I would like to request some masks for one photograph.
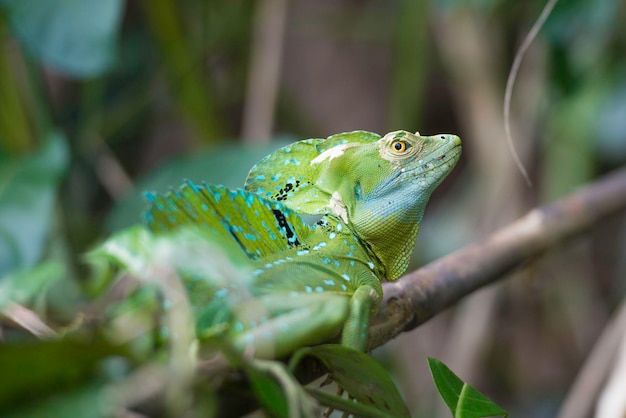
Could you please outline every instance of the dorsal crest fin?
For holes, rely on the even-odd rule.
[[[233,241],[252,259],[257,259],[292,248],[304,246],[306,240],[312,229],[299,215],[278,202],[267,200],[258,195],[242,190],[231,190],[224,187],[204,184],[199,186],[188,180],[179,190],[173,190],[165,195],[145,193],[151,207],[144,213],[144,222],[152,231],[165,231],[174,229],[182,225],[195,225],[212,230],[219,238]]]
[[[324,214],[330,212],[329,203],[333,194],[316,186],[320,179],[321,173],[328,173],[326,169],[332,160],[341,156],[349,148],[374,142],[382,138],[377,134],[365,131],[355,131],[333,135],[325,139],[320,138],[303,140],[284,147],[267,156],[255,165],[250,171],[246,180],[245,189],[268,199],[280,201],[286,206],[299,213],[310,214]]]

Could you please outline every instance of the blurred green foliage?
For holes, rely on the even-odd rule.
[[[274,128],[278,142],[247,147],[239,139],[250,71],[251,45],[261,1],[243,0],[136,1],[108,0],[0,0],[0,307],[6,308],[9,300],[25,304],[55,330],[74,339],[40,343],[13,320],[1,318],[0,369],[0,401],[19,409],[19,416],[110,416],[112,406],[123,405],[123,390],[164,378],[170,370],[149,355],[165,356],[154,318],[160,318],[153,291],[136,292],[122,286],[94,297],[78,290],[85,280],[83,254],[109,233],[139,222],[143,190],[176,187],[185,178],[239,186],[253,162],[284,142],[280,138],[318,137],[352,129],[443,131],[459,133],[465,142],[465,162],[438,193],[424,223],[418,259],[431,259],[475,238],[481,214],[503,202],[484,198],[484,179],[476,175],[477,166],[509,155],[481,155],[473,125],[486,122],[467,118],[474,106],[489,111],[483,99],[495,91],[500,96],[515,50],[545,2],[489,0],[290,2],[283,54]],[[538,54],[523,64],[521,77],[536,78],[540,99],[533,107],[512,108],[523,124],[533,114],[526,141],[531,141],[528,163],[538,188],[522,192],[528,204],[555,199],[626,161],[626,41],[625,10],[620,0],[560,1],[532,49]],[[496,327],[488,341],[491,351],[512,350],[492,358],[491,387],[506,385],[510,393],[498,395],[508,402],[527,400],[519,409],[537,417],[547,403],[557,404],[601,326],[588,318],[606,318],[623,294],[615,261],[624,253],[618,239],[621,226],[600,232],[590,247],[601,253],[561,260],[538,277],[565,275],[578,286],[561,286],[556,279],[536,286],[505,308],[506,330],[522,328],[521,341],[542,341],[527,352]],[[484,31],[480,51],[493,61],[491,84],[484,87],[480,74],[468,74],[469,85],[453,77],[455,67],[470,68],[470,62],[446,60],[444,49],[466,45],[460,23]],[[129,338],[119,347],[110,336],[74,335],[77,329],[103,320],[114,319],[112,329]],[[527,372],[528,358],[561,371],[546,382]],[[552,300],[579,300],[573,316]],[[472,84],[484,88],[476,98],[462,95]],[[564,348],[578,347],[578,355],[562,356]],[[203,406],[208,411],[217,408],[211,395]],[[538,302],[534,290],[539,285],[547,296]],[[513,99],[528,93],[518,82]],[[528,387],[541,395],[528,401]],[[126,304],[107,304],[128,296]],[[134,370],[133,361],[146,364]]]
[[[3,156],[0,160],[0,277],[14,269],[31,267],[41,259],[48,238],[55,209],[55,201],[58,187],[67,168],[69,158],[64,136],[57,132],[53,132],[42,138],[41,149],[29,155],[15,157]]]
[[[90,0],[65,0],[52,2],[44,0],[1,0],[0,7],[5,8],[6,18],[13,32],[29,53],[44,63],[55,67],[73,78],[84,78],[97,76],[103,74],[112,67],[116,57],[118,30],[120,23],[123,4],[123,0],[113,0],[102,2]]]

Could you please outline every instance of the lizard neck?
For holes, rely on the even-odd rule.
[[[398,224],[396,227],[384,228],[378,231],[379,235],[375,238],[361,239],[369,247],[370,251],[383,267],[385,272],[385,278],[390,281],[396,280],[406,272],[414,249],[416,238],[418,234],[419,226],[417,223],[412,224]]]
[[[396,195],[394,199],[379,199],[358,206],[351,220],[355,231],[360,240],[366,243],[384,268],[386,279],[392,281],[398,279],[407,269],[415,244],[428,195],[415,195],[408,192],[402,195]]]

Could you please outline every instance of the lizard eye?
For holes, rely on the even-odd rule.
[[[404,141],[400,141],[396,140],[398,141],[394,141],[391,143],[391,147],[392,151],[398,154],[402,154],[406,152],[411,146],[411,145]]]

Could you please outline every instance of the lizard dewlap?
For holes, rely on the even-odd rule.
[[[361,350],[366,348],[370,315],[378,308],[382,295],[381,279],[396,280],[406,271],[426,204],[432,192],[455,166],[461,154],[460,138],[453,135],[423,136],[405,131],[395,131],[382,136],[362,130],[330,136],[325,139],[307,139],[282,148],[264,158],[251,169],[243,189],[231,190],[218,186],[188,182],[177,190],[164,195],[149,193],[150,208],[145,215],[145,222],[153,239],[188,228],[204,231],[207,240],[238,254],[249,272],[244,286],[234,286],[214,277],[200,277],[204,292],[200,333],[221,327],[232,347],[241,351],[253,345],[257,357],[280,357],[299,347],[327,341],[340,334],[342,344]],[[307,224],[300,215],[321,215],[321,219],[313,225]],[[196,276],[194,290],[199,286]]]

